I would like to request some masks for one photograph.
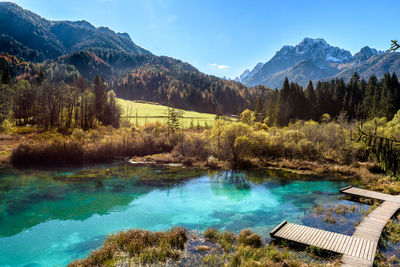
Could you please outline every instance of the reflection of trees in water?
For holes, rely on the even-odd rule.
[[[238,187],[249,188],[249,183],[244,173],[238,172],[231,170],[226,170],[228,171],[223,171],[219,173],[210,176],[211,181],[214,182],[222,182],[238,186]]]
[[[141,167],[125,164],[121,165],[97,166],[83,169],[70,169],[66,172],[28,170],[24,171],[11,169],[0,169],[0,236],[11,236],[48,220],[56,219],[61,220],[86,220],[94,214],[104,215],[115,209],[121,210],[126,209],[133,200],[155,189],[174,187],[185,182],[189,179],[200,176],[199,171],[192,169]]]
[[[227,197],[232,200],[239,201],[245,199],[251,192],[251,188],[250,184],[246,178],[246,174],[230,170],[224,171],[210,176],[211,185],[211,189],[215,195],[223,195]]]

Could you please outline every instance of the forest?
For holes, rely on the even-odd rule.
[[[392,119],[400,104],[400,86],[397,75],[388,73],[379,81],[374,75],[367,80],[361,79],[356,72],[348,83],[341,79],[311,82],[304,88],[286,79],[280,90],[272,90],[263,86],[247,87],[237,82],[223,80],[196,72],[168,69],[154,66],[145,67],[129,72],[116,82],[108,81],[96,75],[93,81],[86,80],[73,66],[59,63],[50,63],[37,67],[26,75],[12,76],[7,68],[1,74],[0,111],[0,122],[6,119],[18,125],[37,125],[44,129],[55,129],[64,130],[78,128],[86,129],[94,128],[96,123],[118,127],[120,114],[115,102],[115,96],[125,99],[154,101],[176,108],[213,113],[219,115],[238,115],[247,108],[254,111],[256,121],[265,123],[270,126],[274,125],[285,126],[291,121],[302,120],[320,121],[323,114],[328,114],[330,118],[344,117],[348,121],[356,120],[363,121],[378,117],[384,117],[388,120]]]
[[[295,83],[291,83],[286,79],[281,89],[272,91],[265,99],[258,98],[255,108],[256,116],[260,122],[265,117],[270,124],[283,126],[288,124],[290,121],[301,120],[311,120],[319,121],[323,114],[327,114],[332,118],[337,118],[342,115],[348,120],[356,120],[363,121],[377,117],[384,117],[389,120],[393,118],[400,106],[400,85],[397,76],[393,73],[392,75],[388,73],[379,81],[374,75],[367,80],[361,79],[356,72],[347,84],[342,78],[329,81],[317,81],[315,88],[311,80],[305,90]]]

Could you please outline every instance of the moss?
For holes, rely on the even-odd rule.
[[[79,267],[100,266],[104,265],[107,263],[111,263],[113,259],[114,253],[116,252],[116,248],[114,246],[108,245],[104,245],[100,249],[92,251],[88,258],[87,258],[83,260],[79,260],[69,264],[69,267],[76,267],[81,266]]]
[[[224,231],[220,239],[220,243],[225,252],[229,252],[234,246],[237,240],[236,236],[231,232],[227,231]]]
[[[217,254],[211,253],[212,254],[205,255],[202,260],[203,260],[204,265],[209,266],[222,266],[222,261],[221,256]]]
[[[220,236],[220,232],[216,229],[212,228],[208,228],[204,233],[204,238],[209,241],[213,242],[217,242],[219,240]]]
[[[262,240],[260,236],[251,232],[250,230],[246,229],[240,232],[238,239],[239,244],[252,247],[254,248],[258,248],[262,246]]]

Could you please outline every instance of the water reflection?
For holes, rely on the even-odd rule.
[[[246,198],[251,192],[251,187],[249,181],[245,179],[245,174],[240,172],[235,172],[230,170],[228,171],[223,171],[210,176],[210,183],[211,189],[215,195],[220,196],[225,196],[232,200],[236,201],[240,201]]]
[[[0,169],[0,236],[11,236],[31,227],[51,219],[64,220],[86,220],[95,214],[104,215],[116,209],[120,211],[126,209],[133,200],[142,195],[146,194],[155,188],[166,188],[173,187],[193,177],[197,176],[203,172],[197,170],[179,171],[173,168],[150,168],[144,167],[136,168],[127,164],[112,166],[104,166],[95,168],[70,170],[62,172],[29,170],[24,171],[5,168]]]

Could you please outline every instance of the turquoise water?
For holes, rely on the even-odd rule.
[[[0,169],[0,266],[64,266],[73,260],[87,256],[91,250],[100,246],[107,234],[129,228],[142,228],[152,230],[164,230],[177,225],[194,230],[203,230],[210,226],[237,232],[244,228],[249,228],[267,238],[269,232],[284,219],[291,222],[309,225],[318,225],[323,228],[341,232],[351,231],[355,220],[361,216],[361,212],[349,216],[346,222],[330,225],[310,214],[309,210],[317,205],[336,204],[357,204],[341,200],[337,190],[349,184],[345,181],[306,177],[294,177],[288,173],[216,171],[211,172],[172,167],[139,167],[124,164],[120,165],[101,166],[53,171]]]

